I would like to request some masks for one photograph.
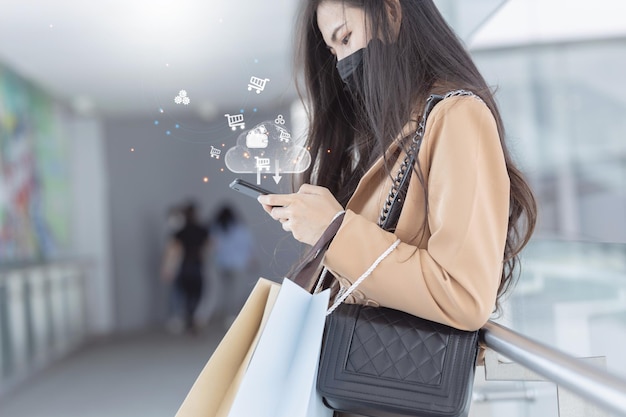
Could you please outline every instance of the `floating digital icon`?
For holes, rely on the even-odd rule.
[[[265,171],[269,172],[271,167],[271,163],[270,158],[261,158],[257,156],[255,156],[256,163],[255,165],[258,172]]]
[[[280,131],[279,140],[282,142],[289,143],[290,139],[291,139],[291,135],[288,131],[284,129],[280,129]]]
[[[251,90],[255,89],[257,94],[259,94],[264,90],[266,85],[270,80],[271,79],[266,78],[264,79],[252,76],[249,82],[248,87],[248,91],[253,91]]]
[[[274,181],[279,181],[281,175],[305,172],[311,164],[312,159],[308,150],[298,145],[291,139],[291,135],[287,129],[270,120],[258,124],[250,131],[241,133],[238,137],[236,146],[229,149],[223,157],[226,166],[232,173],[257,174],[257,182],[260,182],[259,176],[261,172],[275,174]],[[262,144],[257,140],[267,138],[267,145],[262,148],[253,146]],[[261,138],[250,132],[263,133],[265,137]]]
[[[283,116],[282,115],[278,115],[277,120],[276,118],[274,122],[279,125],[283,125],[285,124],[285,120]]]
[[[269,135],[267,129],[264,125],[261,125],[249,131],[246,136],[246,146],[251,149],[263,149],[267,148],[269,141]]]
[[[211,145],[211,149],[210,154],[211,158],[220,159],[221,151],[221,150],[212,146]]]
[[[229,127],[234,131],[239,127],[243,130],[245,127],[244,116],[241,114],[232,115],[228,114],[225,114],[225,117],[227,117]]]
[[[186,90],[180,90],[178,95],[174,98],[175,103],[177,104],[181,104],[187,105],[190,103],[190,99],[187,95],[187,94]]]

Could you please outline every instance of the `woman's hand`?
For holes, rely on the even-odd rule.
[[[296,194],[275,194],[258,196],[258,200],[263,206],[264,210],[270,214],[273,219],[280,221],[284,230],[292,233],[296,240],[310,245],[314,245],[329,225],[336,214],[344,210],[327,188],[307,184],[303,184]]]

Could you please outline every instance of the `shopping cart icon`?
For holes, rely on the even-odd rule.
[[[264,79],[259,78],[252,76],[248,85],[248,91],[252,91],[252,89],[255,89],[257,94],[259,94],[264,90],[266,83],[270,81],[271,80],[266,78]]]
[[[225,113],[225,117],[227,117],[229,128],[230,126],[233,131],[235,131],[237,127],[239,127],[243,130],[245,127],[244,116],[241,114],[234,115],[226,114]]]
[[[270,158],[262,158],[255,156],[256,162],[256,167],[258,172],[260,172],[264,170],[268,172],[270,171]]]
[[[291,138],[291,134],[288,131],[284,130],[281,129],[279,139],[282,142],[290,143],[289,142]]]
[[[210,154],[211,158],[220,159],[221,150],[212,146],[211,145],[211,149]]]

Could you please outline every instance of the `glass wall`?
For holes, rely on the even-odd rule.
[[[506,303],[504,316],[497,321],[521,333],[577,357],[600,357],[594,360],[614,373],[626,378],[626,364],[622,352],[626,339],[626,117],[626,79],[622,76],[626,63],[626,37],[474,50],[473,55],[487,81],[497,89],[497,98],[507,130],[507,143],[535,190],[539,206],[539,223],[534,239],[523,254],[522,273],[519,284]],[[504,415],[518,416],[559,415],[555,384],[535,382],[477,382],[473,415],[489,416]]]
[[[626,66],[626,39],[615,39],[490,50],[474,51],[474,55],[486,79],[498,88],[497,95],[508,131],[508,143],[533,185],[540,204],[539,237],[553,237],[576,240],[626,243],[626,117],[626,81],[623,76],[623,70]]]

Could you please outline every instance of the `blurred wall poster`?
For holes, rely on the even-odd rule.
[[[50,259],[63,253],[69,245],[70,225],[69,141],[63,130],[64,121],[62,108],[45,92],[5,67],[0,66],[0,264]]]

